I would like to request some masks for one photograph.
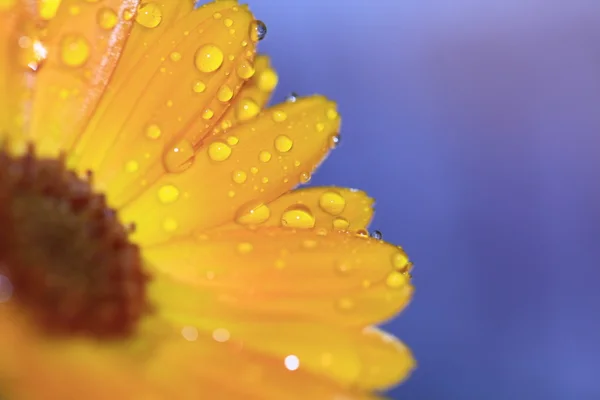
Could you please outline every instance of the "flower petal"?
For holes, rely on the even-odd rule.
[[[107,0],[103,2],[84,2],[77,0],[63,0],[56,12],[56,16],[49,21],[43,43],[49,53],[44,64],[37,73],[31,125],[30,139],[35,141],[38,154],[45,156],[55,156],[62,150],[67,150],[82,131],[101,97],[120,56],[122,47],[127,38],[133,22],[131,18],[140,0]]]
[[[266,205],[269,211],[269,218],[259,225],[263,227],[272,226],[280,226],[291,223],[301,226],[341,230],[351,230],[355,231],[367,228],[373,216],[373,199],[367,196],[365,192],[353,189],[333,187],[311,187],[291,191]],[[287,215],[297,216],[295,220],[282,222],[283,216],[290,210],[296,210],[296,214]],[[219,229],[240,229],[240,224],[233,222],[225,225]]]
[[[140,183],[150,184],[167,171],[178,172],[184,167],[202,138],[210,133],[230,104],[232,98],[240,89],[244,80],[236,71],[242,65],[252,65],[254,54],[254,43],[250,38],[250,27],[254,17],[234,1],[215,2],[193,11],[179,20],[157,38],[153,36],[144,41],[143,52],[138,48],[128,46],[110,87],[110,94],[106,96],[74,151],[78,170],[93,169],[97,186],[107,191],[109,200],[113,205],[120,205],[124,196],[129,196],[144,188]],[[148,29],[137,23],[133,31]],[[197,121],[201,122],[193,129],[189,127]]]
[[[207,335],[223,335],[238,345],[283,361],[290,355],[298,359],[301,366],[311,373],[331,379],[344,387],[354,387],[366,390],[380,390],[396,384],[407,376],[413,367],[414,362],[409,350],[395,339],[375,340],[370,330],[348,328],[329,322],[307,320],[291,313],[285,318],[274,320],[267,315],[243,312],[236,307],[228,313],[223,303],[208,299],[206,291],[197,289],[178,283],[169,283],[167,279],[159,276],[150,287],[151,295],[161,302],[159,311],[162,317],[181,327],[190,326]]]
[[[226,137],[211,138],[197,153],[189,169],[179,174],[166,174],[153,184],[139,197],[121,209],[124,221],[135,221],[138,228],[133,239],[142,244],[158,243],[167,240],[175,234],[182,235],[196,229],[210,228],[232,220],[237,216],[243,219],[245,214],[260,204],[274,199],[307,179],[315,167],[323,160],[329,149],[329,137],[338,132],[340,120],[335,109],[335,104],[319,96],[300,99],[294,103],[283,103],[267,110],[258,117],[243,124],[239,124],[228,131]],[[174,195],[160,196],[163,191]],[[243,221],[253,222],[252,218]]]
[[[410,266],[407,256],[401,249],[378,240],[343,232],[297,231],[286,229],[271,228],[256,230],[216,231],[195,239],[174,240],[170,243],[146,249],[144,254],[152,268],[170,276],[175,280],[201,287],[206,303],[216,303],[228,314],[266,316],[280,320],[293,316],[313,319],[345,325],[362,326],[380,322],[396,314],[404,308],[412,297],[413,289],[407,272]]]

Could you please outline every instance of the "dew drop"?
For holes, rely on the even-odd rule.
[[[230,146],[226,143],[219,141],[217,141],[210,144],[208,150],[208,154],[211,159],[215,161],[222,161],[226,160],[231,156],[232,150]]]
[[[278,122],[282,122],[286,120],[287,119],[287,115],[284,111],[278,110],[274,110],[272,116],[273,121]]]
[[[255,117],[260,112],[260,108],[257,103],[253,100],[249,98],[242,99],[237,105],[236,112],[237,118],[241,121],[245,121]]]
[[[203,46],[198,49],[195,55],[195,65],[198,70],[202,72],[213,72],[220,68],[223,63],[224,57],[222,50],[218,47],[212,44],[208,44]]]
[[[342,195],[336,192],[332,191],[327,191],[320,196],[319,203],[320,207],[326,212],[332,215],[338,215],[343,212],[346,205],[346,201]]]
[[[235,136],[228,136],[226,140],[229,145],[234,146],[238,144],[239,143],[239,139]]]
[[[205,91],[206,89],[206,84],[202,81],[196,81],[193,86],[193,91],[196,93],[201,93]]]
[[[161,130],[159,126],[155,124],[150,124],[146,129],[146,136],[151,139],[158,139],[161,135],[162,134]]]
[[[339,230],[344,230],[348,229],[349,225],[350,225],[348,221],[344,218],[340,217],[338,217],[333,220],[333,228]]]
[[[279,152],[284,153],[285,153],[291,150],[293,146],[293,141],[288,136],[284,135],[280,135],[275,138],[275,147]]]
[[[297,93],[293,92],[286,96],[285,100],[286,102],[295,103],[297,100],[299,96]]]
[[[408,280],[406,276],[402,273],[398,271],[393,271],[387,276],[386,281],[387,286],[391,288],[396,289],[400,288],[404,286],[408,283]]]
[[[307,172],[302,172],[299,178],[301,183],[304,184],[308,183],[311,179],[311,174]]]
[[[317,123],[315,126],[315,127],[318,133],[319,132],[323,132],[325,128],[325,125],[322,123]]]
[[[330,149],[334,149],[338,147],[341,142],[341,140],[340,135],[336,134],[334,134],[329,136],[328,144]]]
[[[370,236],[375,239],[378,240],[383,240],[383,235],[381,231],[377,230],[376,230],[372,232]]]
[[[331,108],[326,111],[326,115],[328,119],[332,120],[336,120],[337,119],[339,115],[337,111],[335,108]]]
[[[218,100],[222,102],[227,102],[232,99],[233,95],[233,90],[228,85],[224,85],[220,87],[218,92],[217,95]]]
[[[226,18],[223,22],[226,27],[231,27],[233,24],[233,20],[229,18]]]
[[[281,225],[285,227],[296,228],[303,228],[301,229],[313,228],[315,225],[315,218],[309,208],[301,204],[297,204],[289,207],[285,210],[281,218]]]
[[[254,67],[250,61],[246,60],[244,60],[237,68],[237,73],[239,77],[245,80],[249,79],[255,74],[255,70]]]
[[[406,270],[409,264],[409,261],[407,255],[402,252],[396,252],[392,257],[392,263],[393,267],[399,270],[404,271]]]
[[[239,170],[235,171],[234,171],[232,175],[232,179],[235,183],[242,184],[247,181],[247,176],[246,172]]]
[[[214,111],[212,109],[208,108],[204,110],[202,114],[202,118],[206,120],[210,120],[214,115]]]
[[[181,60],[182,56],[182,54],[178,52],[171,52],[169,56],[170,58],[173,62],[177,62]]]
[[[159,5],[153,2],[148,2],[150,3],[141,4],[138,9],[138,12],[136,16],[136,22],[143,26],[147,28],[155,28],[161,23],[162,19],[162,13],[161,9]]]
[[[176,173],[180,173],[188,169],[194,163],[194,148],[188,140],[184,139],[164,153],[163,160],[163,164],[167,172]]]
[[[245,205],[240,208],[236,214],[236,218],[235,219],[238,224],[245,225],[257,225],[266,221],[270,216],[270,209],[264,203],[258,202],[254,202]]]
[[[97,23],[102,29],[109,30],[113,29],[116,25],[118,21],[118,17],[115,11],[108,7],[104,7],[99,10],[97,14]]]
[[[68,34],[70,35],[65,35],[61,41],[61,59],[64,64],[70,67],[78,67],[84,64],[88,59],[90,55],[90,48],[89,44],[85,38],[77,34]]]
[[[261,151],[259,154],[259,160],[264,163],[268,162],[271,160],[272,156],[270,152],[266,151]]]
[[[163,185],[158,191],[158,197],[160,202],[164,204],[171,204],[177,201],[180,193],[178,188],[173,185]]]
[[[261,21],[259,20],[255,20],[251,23],[250,28],[250,36],[251,40],[255,41],[259,41],[264,39],[267,33],[267,28],[265,24]]]
[[[369,234],[367,230],[363,229],[358,229],[355,234],[359,237],[362,238],[368,238],[369,236]]]

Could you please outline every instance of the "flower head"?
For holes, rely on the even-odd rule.
[[[256,45],[267,31],[245,6],[231,0],[215,1],[194,9],[192,0],[81,0],[0,0],[0,93],[0,225],[0,393],[12,398],[82,398],[198,398],[204,395],[217,399],[365,398],[404,379],[415,364],[409,352],[398,340],[372,327],[400,312],[412,297],[410,263],[402,249],[369,236],[366,230],[372,216],[372,200],[361,191],[332,187],[294,188],[309,181],[312,172],[339,140],[340,117],[334,103],[321,96],[294,97],[281,104],[266,106],[278,79],[268,57],[256,54]]]

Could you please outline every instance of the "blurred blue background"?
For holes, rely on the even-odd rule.
[[[373,228],[383,231],[385,239],[403,245],[415,262],[416,297],[408,310],[388,326],[414,350],[420,366],[408,382],[391,392],[392,399],[429,400],[477,399],[574,400],[600,399],[600,113],[600,2],[575,0],[250,0],[251,9],[268,25],[268,34],[260,50],[270,53],[281,78],[276,98],[281,101],[291,90],[303,94],[319,92],[338,100],[343,119],[342,144],[313,178],[312,184],[336,184],[365,189],[378,200]]]

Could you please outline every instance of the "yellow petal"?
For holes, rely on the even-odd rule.
[[[273,320],[264,315],[242,312],[237,306],[228,313],[222,299],[206,302],[206,292],[182,285],[169,283],[166,278],[159,278],[151,285],[150,292],[154,298],[161,299],[159,312],[175,326],[192,327],[205,334],[224,336],[247,349],[283,360],[290,356],[297,357],[301,367],[311,373],[331,380],[344,387],[355,387],[366,390],[380,390],[396,384],[407,376],[412,369],[414,362],[409,350],[394,339],[383,341],[373,340],[373,336],[361,329],[348,328],[325,321],[313,321],[298,317],[292,313],[285,319]]]
[[[150,184],[167,171],[179,172],[188,165],[187,161],[202,138],[210,133],[228,107],[231,99],[239,90],[244,80],[235,71],[240,64],[253,62],[254,46],[249,33],[253,16],[231,0],[211,4],[187,14],[159,36],[152,36],[143,42],[145,51],[141,53],[139,49],[128,45],[110,86],[110,94],[103,101],[75,150],[78,170],[92,169],[96,171],[95,182],[100,188],[105,189],[112,204],[120,205],[124,196],[129,196],[143,188],[142,183]],[[145,27],[138,22],[132,31],[154,29]],[[194,121],[201,121],[201,125],[192,130],[188,129]],[[227,90],[231,98],[218,95],[221,90]]]
[[[240,217],[262,202],[268,202],[308,179],[314,168],[323,160],[329,149],[329,137],[338,131],[340,120],[335,111],[335,104],[318,95],[301,99],[294,103],[284,103],[266,110],[259,117],[234,127],[224,136],[212,138],[196,153],[192,164],[184,173],[163,175],[158,181],[148,187],[143,194],[121,210],[124,221],[134,221],[139,228],[134,236],[138,243],[146,244],[162,242],[174,235],[182,235],[192,230],[216,226]],[[162,202],[160,194],[164,187],[175,188],[178,194]],[[235,177],[242,172],[246,178],[240,181]],[[281,114],[285,115],[285,119],[281,121]]]
[[[263,316],[280,320],[292,316],[315,319],[346,325],[367,325],[380,322],[396,314],[404,308],[412,297],[413,289],[406,271],[409,265],[407,256],[401,249],[378,240],[346,233],[271,228],[256,230],[221,231],[204,234],[198,238],[183,239],[146,249],[144,254],[152,267],[176,280],[201,287],[205,297],[204,303],[213,303],[221,297],[220,305],[227,314]]]
[[[312,187],[295,190],[280,197],[268,204],[269,217],[259,226],[263,227],[270,226],[295,225],[299,228],[305,227],[310,228],[314,227],[338,230],[357,230],[366,229],[373,217],[373,200],[362,191],[335,187]],[[240,229],[240,224],[233,222],[220,227],[223,229]]]
[[[238,73],[245,77],[250,77],[236,96],[232,105],[223,116],[220,122],[213,132],[215,134],[225,131],[233,126],[253,118],[257,116],[265,107],[271,96],[278,82],[278,75],[272,67],[268,56],[264,55],[258,55],[255,60],[254,66],[248,65],[243,65],[238,68]]]
[[[77,0],[62,0],[55,17],[48,22],[47,34],[42,41],[48,52],[47,60],[37,73],[31,125],[30,139],[35,141],[38,154],[45,156],[56,156],[60,150],[68,150],[87,123],[104,91],[120,56],[122,47],[127,38],[133,22],[130,15],[135,11],[139,0],[109,0],[101,2],[84,2]],[[110,14],[110,24],[106,25],[103,19],[105,14]]]

